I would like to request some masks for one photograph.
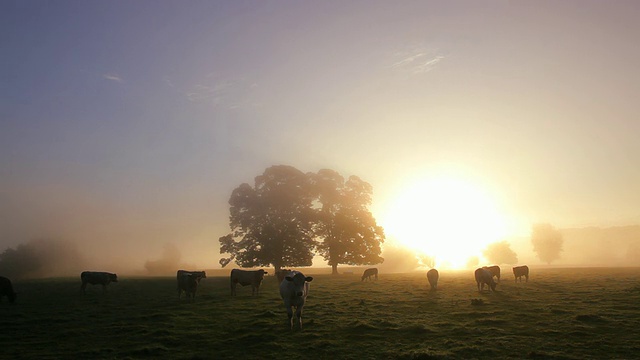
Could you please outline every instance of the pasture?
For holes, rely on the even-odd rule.
[[[454,272],[441,271],[438,291],[430,291],[425,272],[405,274],[380,274],[377,281],[360,282],[360,274],[333,276],[306,270],[304,274],[314,276],[304,313],[304,330],[290,331],[274,275],[266,277],[259,296],[252,297],[250,287],[238,287],[236,297],[231,298],[228,277],[210,277],[202,280],[195,303],[177,299],[175,278],[128,278],[124,275],[103,294],[100,286],[87,287],[87,295],[80,295],[80,278],[45,279],[14,282],[18,297],[15,305],[8,304],[5,297],[0,305],[0,357],[10,359],[277,359],[515,359],[636,359],[640,353],[640,268],[622,268],[532,269],[529,283],[514,283],[510,268],[503,267],[503,279],[495,293],[477,293],[472,271]]]

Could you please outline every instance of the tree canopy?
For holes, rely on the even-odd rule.
[[[272,265],[278,270],[284,267],[310,266],[316,250],[337,271],[338,264],[360,265],[382,263],[380,244],[384,241],[384,232],[376,223],[368,208],[371,202],[372,186],[353,175],[345,182],[343,176],[332,170],[325,169],[315,173],[305,174],[291,166],[279,165],[267,168],[264,173],[256,178],[254,186],[244,183],[233,191],[230,198],[230,233],[220,238],[220,252],[231,256],[221,259],[222,267],[234,260],[243,267],[267,266]]]
[[[369,265],[383,262],[381,255],[381,244],[385,238],[383,228],[377,225],[374,217],[368,209],[372,196],[372,186],[356,176],[352,176],[345,182],[343,176],[332,170],[324,169],[315,174],[311,175],[314,192],[319,203],[316,231],[316,235],[320,240],[317,247],[319,253],[332,267],[332,273],[337,273],[338,264],[357,265]]]
[[[510,244],[506,241],[502,241],[500,242],[496,242],[488,245],[486,249],[483,250],[483,254],[486,259],[490,262],[497,264],[516,264],[518,261],[517,254],[510,248]]]
[[[563,240],[562,233],[549,224],[535,224],[532,229],[531,241],[533,246],[533,249],[536,253],[539,259],[549,264],[554,261],[560,258],[560,253],[562,252]]]
[[[308,176],[291,166],[278,165],[267,168],[263,174],[255,178],[255,186],[243,183],[232,192],[229,202],[230,206],[230,221],[231,233],[220,238],[220,252],[230,254],[230,257],[221,259],[221,265],[226,266],[232,259],[242,267],[268,266],[272,265],[278,270],[283,267],[298,266],[311,266],[315,244],[313,237],[314,214]]]

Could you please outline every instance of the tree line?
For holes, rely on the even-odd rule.
[[[219,238],[221,254],[229,254],[219,261],[223,267],[232,261],[243,267],[273,266],[276,271],[288,267],[311,266],[313,257],[318,253],[332,268],[332,272],[336,275],[338,265],[368,265],[382,263],[381,246],[385,239],[383,228],[379,226],[369,209],[372,199],[373,186],[354,175],[346,179],[336,171],[329,169],[306,173],[288,165],[276,165],[266,169],[263,174],[256,177],[253,185],[243,183],[233,190],[229,200],[230,210],[230,233]]]

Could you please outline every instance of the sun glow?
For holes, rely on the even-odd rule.
[[[456,269],[464,269],[473,257],[478,257],[481,262],[482,251],[488,244],[501,240],[506,234],[506,223],[505,218],[498,209],[494,200],[482,189],[469,182],[454,178],[431,178],[418,181],[401,192],[392,202],[381,222],[387,235],[414,250],[418,254],[433,257],[437,267]]]

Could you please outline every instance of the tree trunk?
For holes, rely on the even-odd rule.
[[[338,275],[338,273],[337,268],[338,264],[332,264],[332,275]]]

